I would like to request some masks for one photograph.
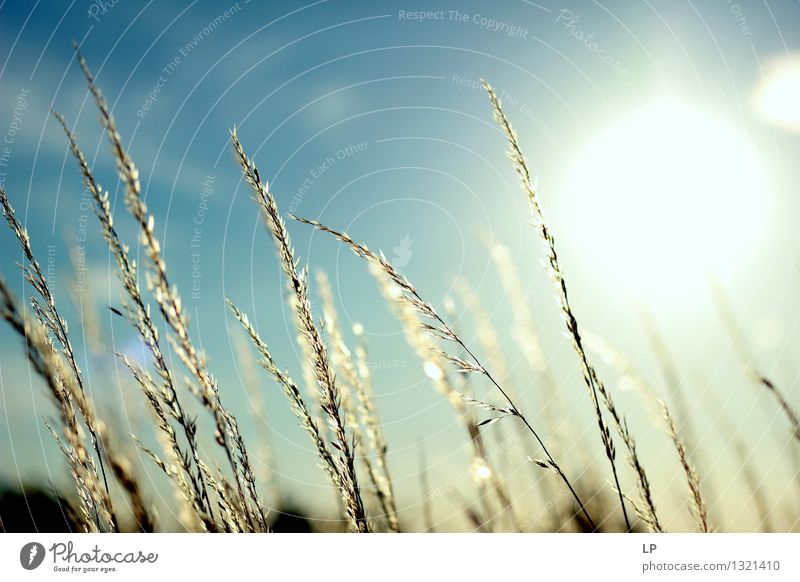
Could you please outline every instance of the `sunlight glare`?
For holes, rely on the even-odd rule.
[[[767,184],[754,148],[735,130],[711,116],[675,103],[657,103],[623,118],[595,139],[580,156],[572,171],[569,185],[571,226],[595,272],[607,282],[621,286],[640,300],[675,301],[705,285],[707,274],[728,275],[737,268],[758,238],[766,216]]]

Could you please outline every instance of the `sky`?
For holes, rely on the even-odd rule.
[[[70,43],[76,40],[107,97],[136,165],[170,273],[191,316],[192,335],[207,354],[225,401],[241,418],[250,418],[236,331],[224,301],[227,296],[249,313],[281,364],[302,378],[299,353],[279,262],[229,147],[232,127],[269,182],[282,212],[319,220],[386,254],[435,306],[449,307],[468,342],[477,343],[478,332],[455,289],[461,279],[476,289],[500,335],[523,405],[536,420],[538,376],[531,373],[511,335],[515,313],[492,261],[489,245],[504,244],[518,270],[547,355],[575,423],[601,455],[588,397],[542,262],[544,255],[480,80],[493,84],[530,160],[581,326],[620,349],[661,398],[670,394],[647,336],[654,321],[676,365],[725,528],[752,529],[757,517],[741,507],[749,492],[731,483],[737,468],[719,418],[728,417],[749,443],[774,499],[797,506],[780,411],[747,377],[715,308],[711,281],[723,289],[758,366],[781,386],[791,402],[800,402],[796,368],[800,242],[796,230],[800,112],[800,4],[794,1],[496,2],[191,2],[72,1],[0,2],[0,177],[55,288],[99,407],[115,419],[122,441],[148,423],[143,400],[113,357],[91,353],[83,310],[72,299],[82,281],[94,298],[82,308],[98,313],[104,345],[133,356],[140,354],[133,332],[106,308],[121,302],[121,288],[52,108],[64,114],[111,199],[121,234],[138,257],[137,232],[125,209],[115,166]],[[419,521],[421,468],[436,486],[468,492],[468,444],[449,406],[434,392],[364,263],[330,238],[292,221],[288,227],[302,264],[329,274],[348,342],[356,342],[351,325],[362,323],[402,507],[409,522]],[[0,329],[0,476],[6,483],[64,481],[67,473],[42,420],[54,414],[41,383],[28,371],[18,339]],[[266,417],[243,424],[246,438],[272,443],[274,469],[284,495],[318,519],[334,516],[333,494],[279,388],[263,377]],[[616,391],[652,466],[653,482],[676,530],[689,527],[678,466],[659,422],[606,361],[596,356],[600,373]],[[29,296],[15,263],[22,257],[11,232],[0,235],[0,271],[19,296]],[[458,502],[437,503],[436,518],[446,528],[467,528]],[[529,469],[510,460],[516,480]],[[81,253],[77,278],[69,249]],[[154,485],[153,497],[170,497]]]

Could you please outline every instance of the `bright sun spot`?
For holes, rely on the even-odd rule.
[[[478,484],[482,484],[488,481],[492,477],[492,472],[486,463],[485,460],[479,457],[475,457],[471,464],[470,470],[473,481]]]
[[[569,184],[573,237],[580,241],[597,274],[607,284],[618,284],[642,300],[675,301],[707,284],[707,275],[729,275],[736,269],[759,236],[766,214],[767,185],[754,148],[732,128],[710,116],[675,103],[657,103],[623,118],[595,139],[582,154],[572,170]]]
[[[767,65],[764,77],[756,92],[756,107],[759,114],[769,122],[784,128],[800,132],[800,61],[796,64],[787,59],[770,61]]]

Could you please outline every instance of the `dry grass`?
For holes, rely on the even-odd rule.
[[[317,275],[318,288],[322,299],[324,320],[329,342],[333,347],[333,363],[345,381],[339,386],[347,386],[347,391],[343,391],[343,402],[346,416],[351,427],[358,440],[371,449],[371,455],[367,450],[362,454],[361,459],[372,484],[381,508],[382,518],[386,520],[389,531],[400,532],[395,495],[388,463],[388,446],[382,430],[366,375],[362,376],[358,371],[350,349],[346,345],[340,326],[333,293],[327,275],[321,271]]]
[[[794,407],[788,402],[783,393],[771,379],[759,369],[752,351],[737,321],[732,308],[720,285],[712,280],[711,284],[714,302],[723,324],[731,337],[734,348],[748,376],[756,383],[767,390],[777,402],[781,410],[788,420],[792,438],[800,440],[800,417]]]
[[[666,424],[668,433],[674,444],[680,462],[686,478],[688,487],[690,491],[690,497],[692,512],[694,518],[701,532],[708,534],[711,530],[708,520],[708,511],[703,496],[700,485],[700,479],[695,470],[690,463],[684,442],[679,435],[675,420],[668,407],[665,403],[662,403],[664,417]]]
[[[515,417],[522,421],[539,445],[546,459],[535,463],[556,473],[575,499],[581,511],[590,524],[595,524],[578,494],[567,477],[549,451],[542,439],[508,394],[499,384],[462,340],[438,314],[432,304],[425,302],[410,281],[400,274],[384,256],[373,253],[368,247],[356,242],[346,234],[334,230],[316,221],[294,217],[299,221],[310,225],[333,236],[350,247],[353,252],[365,260],[386,278],[385,288],[389,289],[389,296],[403,306],[409,318],[432,338],[457,345],[467,354],[472,361],[465,360],[436,346],[431,345],[421,355],[425,361],[426,373],[436,379],[444,376],[436,360],[441,359],[451,364],[460,372],[484,376],[498,391],[508,406],[499,407],[477,401],[497,415],[479,424],[477,427],[495,422],[505,417]]]
[[[546,353],[554,348],[540,337],[533,307],[507,250],[492,241],[488,246],[514,316],[512,333],[531,381],[520,382],[509,362],[502,334],[467,281],[458,281],[457,290],[477,331],[477,347],[464,339],[454,301],[438,309],[384,255],[315,220],[296,219],[336,238],[366,262],[438,396],[448,404],[466,441],[469,456],[463,469],[469,484],[442,495],[433,490],[421,442],[419,517],[424,531],[440,529],[434,513],[455,508],[476,531],[605,531],[646,527],[655,533],[665,531],[665,520],[637,441],[615,394],[602,382],[588,353],[601,355],[621,376],[635,375],[631,364],[598,336],[585,333],[579,326],[555,243],[519,140],[490,85],[483,83],[544,246],[548,270],[570,342],[578,358],[603,453],[610,470],[610,484],[597,490],[591,446],[582,446],[583,428],[565,413],[571,403]],[[131,436],[175,492],[175,505],[169,508],[186,530],[216,532],[267,532],[273,523],[270,509],[280,506],[281,488],[269,470],[256,470],[235,414],[223,404],[223,388],[209,368],[206,356],[194,341],[191,323],[164,257],[154,215],[148,210],[137,167],[126,149],[115,120],[84,59],[78,54],[123,186],[127,220],[133,220],[144,257],[142,269],[116,228],[108,192],[99,184],[67,121],[55,112],[82,178],[123,289],[119,305],[111,307],[136,333],[147,354],[146,362],[133,362],[123,353],[114,354],[132,377],[150,414],[146,430]],[[245,150],[235,129],[230,133],[234,154],[272,241],[288,288],[289,306],[298,332],[306,389],[302,391],[287,369],[277,364],[269,347],[247,315],[229,300],[230,312],[246,337],[236,345],[252,407],[253,422],[264,417],[265,400],[249,349],[254,349],[257,363],[281,389],[340,500],[349,532],[407,530],[392,468],[394,451],[381,420],[366,342],[359,328],[351,344],[337,312],[337,298],[325,273],[317,274],[315,288],[321,300],[322,321],[315,321],[307,267],[301,266],[274,194]],[[153,507],[141,473],[117,445],[124,439],[96,406],[52,289],[4,189],[0,188],[0,208],[21,249],[23,278],[31,293],[26,308],[0,279],[0,315],[22,341],[30,368],[41,378],[58,412],[51,431],[71,473],[77,525],[87,532],[154,531],[165,527]],[[665,343],[652,326],[649,335],[678,413],[677,421],[665,403],[661,404],[666,430],[686,479],[692,519],[699,532],[713,531],[696,467],[705,468],[688,450],[695,409],[679,389],[679,368],[667,355]],[[743,364],[760,386],[774,396],[796,439],[800,440],[798,415],[782,390],[756,367],[727,309],[720,306]],[[752,466],[747,441],[728,429],[763,528],[775,529],[770,503]],[[270,432],[260,431],[256,448],[261,466],[271,464]],[[536,392],[536,413],[524,412],[520,389],[531,384]],[[516,492],[500,465],[535,485]],[[87,320],[94,351],[104,349],[96,319]],[[628,467],[616,463],[615,438],[623,444]],[[624,491],[622,469],[636,486],[635,500]],[[536,503],[551,506],[526,519],[525,508]],[[504,430],[513,422],[516,436],[506,442]],[[619,505],[603,503],[606,495],[618,497]],[[76,296],[79,305],[92,302],[89,296]],[[650,388],[642,388],[648,399],[656,400]],[[489,433],[501,453],[491,451]],[[195,418],[192,405],[206,416]],[[627,503],[636,509],[629,518]]]
[[[549,228],[535,188],[533,177],[514,130],[504,113],[500,100],[487,82],[482,81],[484,88],[487,92],[494,111],[494,118],[507,137],[509,148],[508,153],[529,203],[534,224],[538,228],[547,256],[549,274],[555,285],[556,291],[568,332],[580,361],[584,378],[594,410],[600,433],[601,441],[611,468],[614,483],[619,495],[620,506],[627,529],[631,531],[631,524],[628,516],[615,462],[616,452],[609,428],[601,410],[598,396],[604,393],[605,389],[587,355],[576,318],[570,302],[565,276],[560,264],[555,244],[555,240]]]
[[[315,323],[309,298],[307,269],[298,272],[294,251],[288,232],[267,183],[262,182],[257,167],[246,155],[234,129],[231,134],[235,156],[241,166],[246,180],[252,189],[265,223],[271,234],[292,295],[292,303],[299,326],[301,335],[306,342],[313,362],[313,368],[320,395],[320,404],[335,437],[334,447],[340,454],[336,456],[336,466],[343,498],[348,515],[359,532],[369,532],[369,524],[361,494],[355,466],[355,439],[349,440],[340,409],[340,394],[328,355],[327,348]]]
[[[125,186],[125,205],[139,226],[140,240],[149,260],[148,283],[153,289],[153,297],[158,305],[162,318],[172,333],[170,340],[175,352],[197,383],[197,389],[193,391],[202,404],[213,416],[216,428],[215,440],[223,448],[234,477],[246,523],[251,531],[266,530],[266,518],[256,491],[254,474],[245,445],[234,417],[222,404],[216,380],[208,371],[203,354],[196,349],[190,337],[188,327],[188,316],[184,313],[182,301],[176,287],[170,283],[159,240],[155,234],[155,218],[149,213],[142,196],[138,170],[124,147],[113,116],[104,97],[94,82],[94,78],[85,61],[78,51],[78,60],[98,109],[116,161],[120,180]]]

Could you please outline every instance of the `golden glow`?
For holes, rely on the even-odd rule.
[[[491,478],[492,472],[486,463],[485,460],[479,457],[475,457],[471,464],[470,471],[473,481],[477,484],[483,484]]]
[[[728,275],[737,267],[758,238],[766,216],[767,185],[755,151],[734,129],[711,116],[675,103],[657,103],[625,117],[603,132],[586,148],[570,171],[568,224],[573,230],[570,236],[580,244],[579,254],[592,264],[593,276],[601,278],[603,286],[619,284],[640,300],[674,301],[691,291],[698,298],[698,286],[706,286],[706,274]]]
[[[765,119],[773,124],[789,130],[800,131],[800,56],[796,64],[789,59],[773,60],[766,65],[764,78],[756,91],[756,107],[759,114]]]

